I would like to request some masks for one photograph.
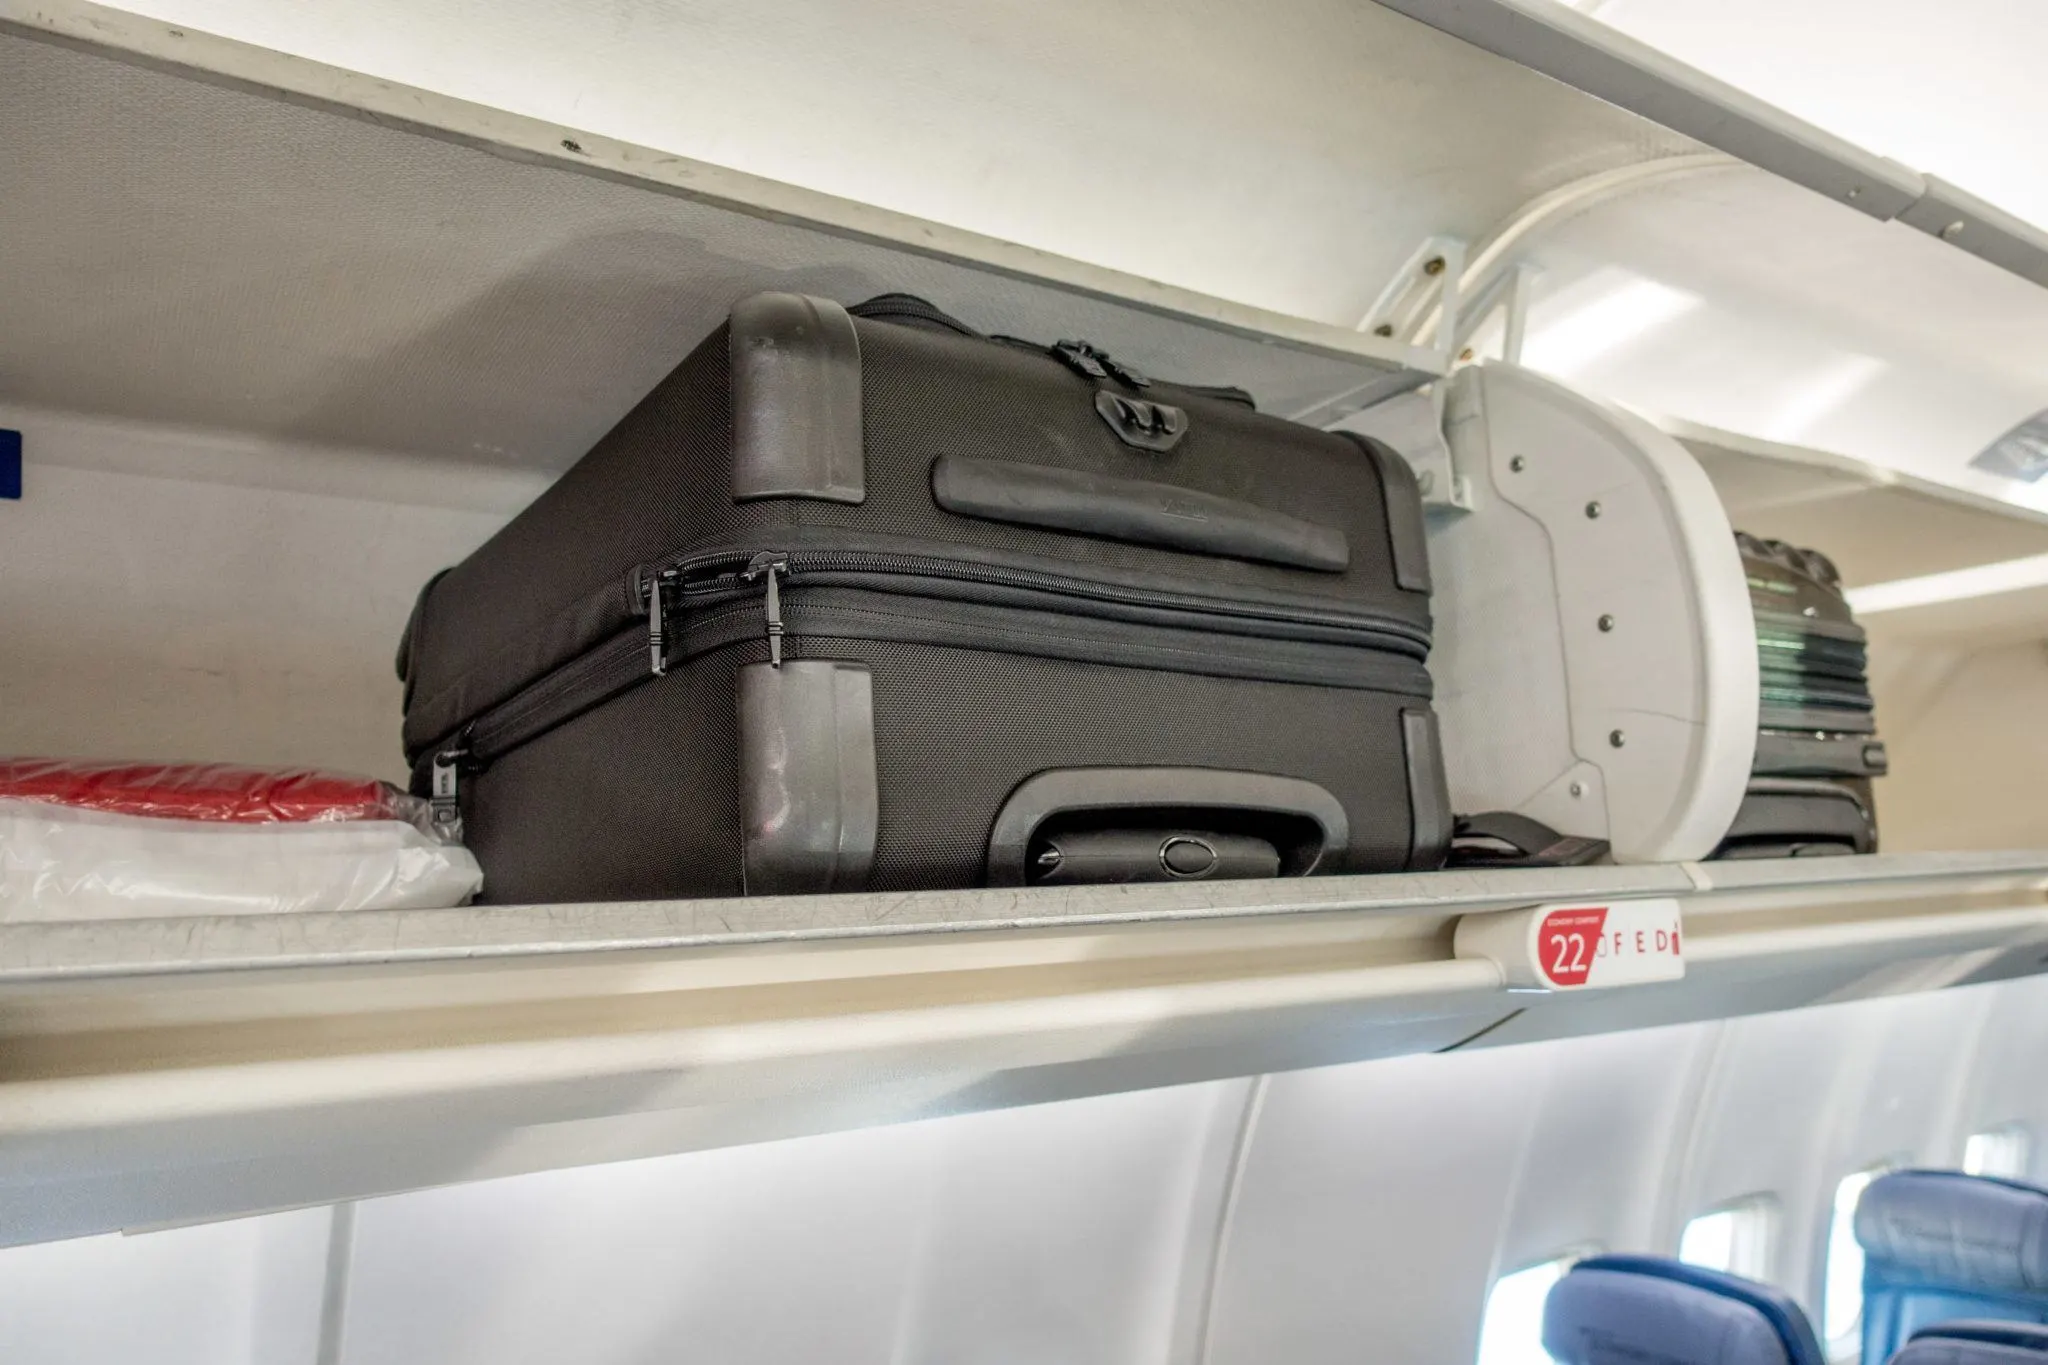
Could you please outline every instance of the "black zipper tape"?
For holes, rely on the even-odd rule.
[[[848,570],[844,557],[719,550],[640,576],[648,625],[620,633],[467,722],[461,731],[462,767],[471,771],[692,658],[749,641],[765,640],[776,663],[787,638],[890,641],[1272,682],[1356,688],[1427,700],[1431,683],[1413,629],[1352,628],[1336,639],[1249,633],[1233,618],[1234,631],[1202,627],[1200,616],[1181,608],[1142,620],[1074,612],[1060,595],[993,584],[1009,601],[900,591],[906,582],[930,587],[929,577],[880,574],[868,558],[863,571]],[[427,746],[419,762],[430,766],[438,746]],[[874,579],[887,579],[896,590],[877,590]],[[956,589],[958,580],[935,580]]]
[[[997,604],[1037,605],[1139,624],[1171,624],[1272,638],[1308,638],[1409,652],[1419,659],[1426,657],[1431,635],[1426,627],[1390,614],[1317,605],[1221,597],[1152,584],[1123,584],[1107,580],[914,552],[793,547],[776,555],[785,565],[784,579]],[[646,579],[676,585],[670,600],[689,608],[692,601],[733,592],[749,582],[748,573],[763,552],[751,549],[721,549],[698,552],[652,571]]]
[[[788,637],[920,644],[1261,681],[1354,688],[1429,698],[1430,677],[1421,661],[1402,653],[1354,646],[1224,635],[1206,631],[1132,626],[1085,617],[841,588],[809,587],[784,592],[779,617]],[[762,635],[760,605],[733,602],[689,619],[683,630],[683,652],[690,656]]]

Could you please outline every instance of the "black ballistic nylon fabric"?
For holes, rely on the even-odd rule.
[[[1156,388],[1156,397],[1184,406],[1191,417],[1186,437],[1167,455],[1126,447],[1096,414],[1090,388],[1051,358],[1015,348],[880,323],[862,322],[864,417],[868,456],[868,500],[858,507],[818,502],[793,504],[802,525],[843,527],[1057,557],[1072,563],[1195,575],[1211,587],[1236,584],[1380,605],[1396,615],[1427,624],[1426,599],[1394,588],[1386,509],[1370,456],[1343,437],[1262,417],[1235,403]],[[1178,552],[955,516],[936,506],[929,485],[932,462],[944,454],[1027,463],[1171,484],[1240,500],[1347,532],[1353,560],[1344,574],[1324,574]]]
[[[1092,388],[1049,357],[1017,348],[856,319],[861,344],[867,496],[859,506],[799,499],[733,503],[726,331],[714,333],[546,493],[437,584],[427,598],[412,654],[411,692],[426,699],[463,680],[477,697],[504,697],[535,680],[528,671],[488,677],[560,615],[623,579],[629,570],[708,541],[774,544],[776,526],[835,527],[1050,556],[1072,563],[1173,574],[1210,589],[1236,584],[1371,606],[1426,629],[1427,595],[1395,588],[1384,498],[1369,455],[1345,438],[1259,416],[1234,403],[1158,389],[1190,412],[1190,431],[1165,457],[1124,446],[1092,409]],[[1173,484],[1246,501],[1347,532],[1353,558],[1343,574],[1314,573],[952,516],[935,505],[930,488],[931,463],[942,454],[1005,459]]]
[[[1164,764],[1255,771],[1315,781],[1340,799],[1352,820],[1350,853],[1333,872],[1396,869],[1407,860],[1410,820],[1397,698],[1348,689],[1266,683],[887,642],[793,640],[787,656],[859,660],[872,668],[881,819],[871,889],[940,889],[981,884],[993,816],[1021,780],[1046,768]],[[738,895],[741,891],[735,674],[740,664],[766,659],[765,645],[751,643],[701,657],[515,750],[465,786],[466,837],[487,870],[484,900],[491,903]]]
[[[465,839],[487,871],[481,901],[498,904],[738,895],[741,889],[735,671],[748,654],[765,657],[765,645],[708,654],[622,695],[502,757],[463,784]]]
[[[658,560],[711,533],[786,518],[786,510],[773,504],[735,504],[730,497],[730,423],[725,331],[721,328],[537,500],[437,584],[430,593],[413,654],[413,692],[429,697],[521,642],[543,632],[551,619],[622,576],[633,565]],[[484,695],[504,696],[535,679],[517,676],[493,680],[477,690]]]
[[[779,527],[823,527],[1059,557],[1084,575],[1090,565],[1170,574],[1212,595],[1237,587],[1320,599],[1427,629],[1427,595],[1395,586],[1384,492],[1371,457],[1348,440],[1159,385],[1146,395],[1185,407],[1191,427],[1168,456],[1127,448],[1093,410],[1093,386],[1040,353],[860,319],[867,499],[859,506],[795,499],[733,503],[726,330],[715,333],[543,497],[428,592],[409,649],[413,697],[507,698],[533,683],[534,642],[587,637],[587,649],[634,627],[624,587],[632,569],[707,543],[775,549]],[[1047,768],[1136,765],[1209,767],[1305,778],[1341,800],[1352,824],[1350,854],[1331,871],[1397,870],[1408,864],[1411,812],[1400,712],[1424,702],[1386,693],[1042,658],[1014,652],[791,636],[786,656],[862,660],[872,668],[882,825],[869,886],[880,891],[979,885],[993,817],[1020,781]],[[766,654],[753,640],[675,666],[463,777],[466,836],[486,869],[485,900],[496,903],[735,895],[741,892],[735,669]],[[938,508],[929,487],[932,461],[944,454],[1010,460],[1162,482],[1247,501],[1346,532],[1352,560],[1343,574],[1315,573],[964,518]],[[448,737],[407,731],[415,754]]]

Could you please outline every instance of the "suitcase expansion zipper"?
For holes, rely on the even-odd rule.
[[[1014,607],[1017,594],[1028,594],[1043,615],[1046,599],[1087,602],[1097,622],[1132,635],[1130,644],[1099,638],[1088,641],[1089,659],[1158,668],[1174,648],[1146,642],[1148,635],[1184,635],[1220,618],[1241,627],[1231,632],[1209,628],[1219,642],[1237,640],[1314,657],[1271,669],[1269,680],[1374,687],[1427,697],[1428,632],[1407,622],[1279,605],[1228,601],[1193,593],[1125,587],[1035,570],[1013,569],[903,552],[811,550],[717,550],[634,570],[631,591],[646,619],[645,640],[630,632],[616,635],[470,720],[444,744],[429,751],[424,775],[438,823],[459,832],[458,778],[636,685],[667,674],[676,618],[705,633],[695,654],[754,638],[766,639],[770,666],[782,665],[785,635],[784,586],[793,580],[846,590],[868,590],[885,601],[869,608],[839,604],[815,609],[842,638],[899,638],[906,625],[938,633],[930,642],[1038,653],[1044,632],[993,631],[984,623],[992,608]],[[1163,632],[1137,614],[1173,614],[1177,628]],[[1246,662],[1228,676],[1264,677],[1268,671]],[[1265,635],[1244,626],[1295,627],[1295,633]],[[1340,671],[1323,662],[1337,655],[1349,661]],[[1127,625],[1116,623],[1119,607],[1132,617]],[[880,633],[875,623],[887,621],[897,633]]]
[[[901,551],[833,550],[753,551],[711,551],[658,567],[635,570],[637,596],[648,616],[652,670],[658,676],[665,672],[666,616],[671,607],[742,595],[757,584],[763,596],[765,628],[773,657],[779,661],[782,585],[794,577],[903,593],[911,580],[947,585],[946,597],[963,602],[997,602],[998,596],[974,592],[978,588],[1084,601],[1098,608],[1124,608],[1238,622],[1314,628],[1343,638],[1344,643],[1426,659],[1430,641],[1428,631],[1400,620],[1218,598],[1157,588],[1132,588],[1037,570],[1008,568]]]

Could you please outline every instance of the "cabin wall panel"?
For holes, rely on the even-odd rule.
[[[675,1360],[819,1360],[886,1365],[1031,1359],[1118,1364],[1167,1361],[1202,1162],[1213,1123],[1233,1125],[1244,1086],[1225,1084],[1155,1091],[490,1182],[365,1202],[358,1211],[356,1272],[345,1327],[347,1365],[433,1360],[441,1365]]]
[[[1251,1135],[1213,1299],[1205,1365],[1243,1365],[1283,1359],[1298,1365],[1357,1361],[1366,1342],[1374,1359],[1454,1361],[1471,1357],[1504,1209],[1521,1179],[1522,1136],[1536,1115],[1556,1052],[1507,1048],[1495,1051],[1403,1058],[1273,1077]]]
[[[1986,992],[1990,1000],[1973,1049],[1967,1060],[1968,1073],[1951,1126],[1950,1151],[1958,1156],[1968,1135],[2017,1122],[2029,1132],[2030,1178],[2048,1177],[2048,979],[2048,976],[2007,982]]]
[[[12,1365],[267,1365],[316,1365],[320,1308],[326,1267],[330,1210],[318,1208],[247,1219],[129,1235],[115,1234],[0,1250],[0,1359]]]
[[[1570,1250],[1657,1250],[1665,1239],[1663,1199],[1671,1156],[1693,1118],[1716,1032],[1715,1025],[1688,1025],[1595,1036],[1559,1053],[1551,1067],[1536,1114],[1525,1134],[1523,1169],[1495,1258],[1498,1270],[1507,1271]]]

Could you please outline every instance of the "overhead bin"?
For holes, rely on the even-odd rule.
[[[0,1080],[0,1185],[11,1211],[2,1235],[14,1243],[287,1207],[504,1174],[1237,1074],[1745,1013],[2031,973],[2048,949],[2048,855],[1893,855],[1796,863],[1449,873],[1188,886],[768,898],[745,903],[747,928],[735,930],[732,900],[7,927],[0,934],[7,1070]],[[1658,985],[1550,993],[1510,992],[1498,962],[1452,951],[1457,921],[1534,904],[1616,904],[1644,897],[1675,901],[1685,916],[1686,978]]]
[[[914,289],[981,326],[1049,341],[1077,334],[1160,374],[1248,386],[1268,411],[1333,417],[1444,379],[1452,356],[1338,315],[1307,317],[760,179],[522,112],[496,109],[86,4],[0,2],[0,111],[20,134],[0,175],[0,400],[30,434],[26,509],[56,509],[10,572],[28,648],[0,667],[37,705],[0,717],[11,742],[216,744],[249,761],[398,761],[388,650],[424,572],[462,555],[629,409],[741,296],[774,286],[842,297]],[[4,1231],[17,1241],[252,1211],[496,1174],[1227,1074],[1729,1014],[2036,971],[2048,936],[2048,855],[1987,853],[1744,866],[1659,865],[1173,887],[863,895],[0,927],[0,1188],[32,1211]],[[1412,140],[1395,168],[1419,180],[1447,161],[1471,171],[1448,226],[1471,239],[1576,175],[1700,152],[1698,146],[1381,10],[1364,10],[1396,100],[1421,99],[1388,142]],[[1642,902],[1684,917],[1686,977],[1604,993],[1511,993],[1507,965],[1456,945],[1462,917]],[[1375,251],[1383,274],[1451,275],[1450,262],[1400,238]],[[42,432],[82,453],[39,485]],[[192,609],[194,585],[233,584],[232,611]],[[1463,106],[1496,136],[1473,153],[1470,124],[1434,117]]]
[[[1824,544],[1853,589],[2048,553],[2048,512],[1822,450],[1752,437],[1674,418],[1659,418],[1659,425],[1688,449],[1704,468],[1730,515],[1756,534],[1801,543]]]
[[[1874,635],[1886,642],[1978,647],[2039,637],[2048,587],[2048,512],[1823,451],[1766,441],[1670,418],[1661,424],[1697,457],[1733,518],[1758,534],[1826,547],[1861,602],[1859,610]]]

